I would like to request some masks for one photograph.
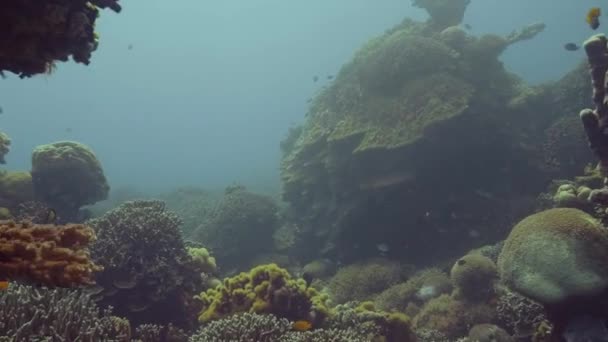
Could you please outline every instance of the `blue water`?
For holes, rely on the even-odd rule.
[[[64,139],[80,141],[92,147],[102,162],[110,183],[114,187],[129,184],[153,191],[166,190],[184,184],[218,188],[237,180],[257,190],[273,190],[279,187],[279,142],[291,125],[302,122],[307,108],[306,100],[327,82],[324,76],[336,74],[340,68],[364,42],[407,17],[424,20],[427,15],[404,0],[322,0],[296,1],[275,0],[219,1],[182,0],[176,2],[156,0],[124,0],[122,13],[103,12],[98,24],[101,43],[88,67],[71,62],[59,64],[55,73],[22,80],[12,76],[0,82],[0,104],[5,112],[0,117],[0,128],[12,137],[13,143],[7,166],[11,169],[30,169],[30,152],[37,145]],[[535,39],[512,47],[502,56],[507,67],[532,83],[557,79],[583,59],[583,52],[567,53],[561,46],[568,41],[580,42],[592,33],[583,20],[587,7],[605,4],[599,1],[500,0],[472,0],[464,22],[470,24],[474,34],[491,33],[506,34],[512,30],[537,21],[546,22],[547,30]],[[318,83],[311,82],[314,75],[321,77]]]

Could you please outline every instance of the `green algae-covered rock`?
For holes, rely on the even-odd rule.
[[[608,288],[608,231],[604,228],[592,217],[581,210],[569,208],[556,208],[530,215],[516,225],[507,239],[498,260],[499,273],[503,281],[515,290],[543,304],[558,304],[577,296],[587,297],[597,295]]]
[[[29,172],[9,171],[4,171],[0,170],[0,206],[5,206],[13,208],[17,206],[18,204],[33,200],[33,191],[32,178]]]

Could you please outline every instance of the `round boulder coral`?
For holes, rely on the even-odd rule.
[[[63,216],[75,213],[81,206],[98,202],[107,198],[109,189],[101,164],[91,149],[81,143],[70,141],[62,141],[36,147],[32,155],[32,168],[31,172],[35,195],[41,200],[57,209],[60,215]]]
[[[492,260],[480,254],[468,254],[456,261],[451,270],[451,278],[457,290],[457,294],[468,300],[480,300],[487,299],[488,295],[493,292],[493,282],[497,277],[497,273],[496,266]]]
[[[608,232],[594,218],[582,211],[570,208],[557,208],[540,212],[527,217],[515,226],[506,241],[498,260],[498,267],[501,278],[511,288],[545,305],[557,305],[575,297],[593,297],[608,289]]]

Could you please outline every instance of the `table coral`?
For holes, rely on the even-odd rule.
[[[23,279],[51,286],[70,287],[78,285],[93,283],[93,273],[102,269],[90,260],[88,252],[84,249],[95,237],[93,230],[83,225],[67,225],[63,226],[30,224],[26,222],[18,223],[3,220],[0,224],[0,279]]]
[[[52,72],[56,61],[67,61],[70,56],[78,63],[89,64],[92,52],[98,47],[98,36],[94,31],[100,8],[110,8],[118,13],[121,9],[118,0],[78,0],[74,1],[68,0],[43,1],[35,0],[8,0],[0,2],[0,21],[2,25],[0,32],[0,72],[5,71],[13,72],[23,78],[38,74]]]

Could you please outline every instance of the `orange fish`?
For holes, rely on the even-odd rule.
[[[8,289],[9,285],[9,284],[8,280],[4,280],[0,281],[0,290],[4,290]]]
[[[601,14],[601,12],[600,8],[596,7],[594,7],[589,10],[586,16],[586,21],[590,26],[594,30],[598,28],[600,24],[599,22],[599,18]]]
[[[299,331],[301,332],[310,330],[312,328],[312,324],[308,321],[304,320],[299,320],[295,322],[294,322],[292,326],[295,331]]]

